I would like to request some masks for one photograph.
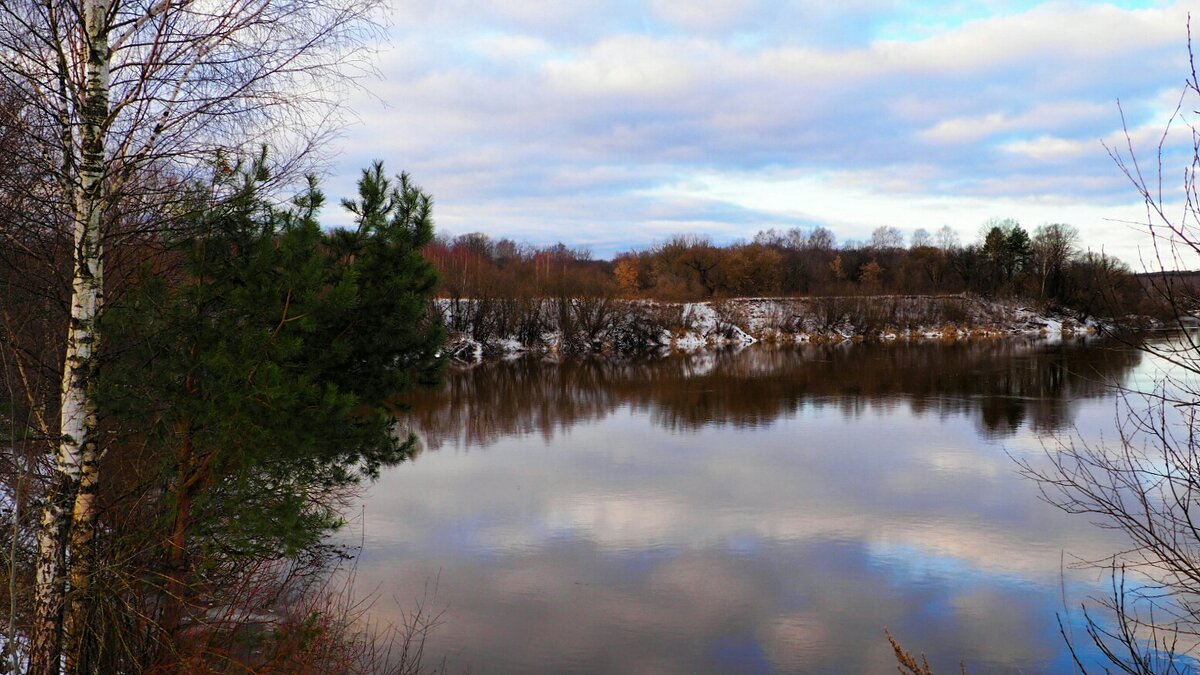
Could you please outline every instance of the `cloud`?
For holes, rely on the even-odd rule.
[[[723,31],[743,24],[751,17],[754,10],[761,12],[762,0],[652,0],[651,5],[656,13],[665,20],[684,29],[703,32]]]
[[[978,216],[1029,203],[1060,209],[1054,217],[1042,209],[1029,217],[1076,222],[1090,238],[1090,220],[1127,219],[1126,206],[1136,202],[1100,146],[1122,130],[1114,101],[1120,97],[1131,129],[1150,132],[1174,109],[1186,59],[1183,5],[1143,9],[1059,3],[1029,8],[945,3],[919,12],[905,3],[850,3],[833,8],[811,3],[769,3],[753,0],[551,3],[517,1],[421,3],[397,0],[396,46],[384,54],[379,67],[388,78],[352,104],[362,122],[345,136],[341,174],[378,155],[409,171],[436,196],[438,222],[447,228],[524,236],[543,242],[582,236],[614,243],[602,255],[621,247],[620,242],[646,242],[645,230],[675,225],[702,229],[720,237],[749,237],[762,222],[809,222],[869,231],[893,205],[916,220],[946,222],[972,233]],[[809,186],[793,204],[760,209],[749,196],[681,194],[677,186],[689,181],[728,182],[755,194],[777,188],[780,171],[805,178]],[[656,220],[654,199],[670,196],[707,201],[710,217]],[[881,205],[865,211],[846,199]]]
[[[534,36],[498,33],[476,37],[468,41],[471,48],[481,56],[501,61],[508,61],[521,62],[543,58],[553,53],[553,45],[542,39]]]
[[[935,143],[968,143],[1000,135],[1047,129],[1065,130],[1077,127],[1081,124],[1095,125],[1112,122],[1115,106],[1110,102],[1100,102],[1069,100],[1058,102],[1036,104],[1030,109],[1016,114],[998,111],[972,117],[951,117],[939,119],[932,127],[917,132],[918,138]]]
[[[1055,63],[1070,62],[1083,64],[1089,61],[1122,61],[1162,47],[1180,46],[1181,29],[1186,23],[1186,12],[1182,4],[1164,8],[1127,10],[1108,5],[1072,5],[1050,4],[1017,14],[981,19],[918,41],[884,41],[875,45],[875,49],[911,69],[925,73],[974,73],[1012,64],[1048,66],[1037,76],[1056,81],[1070,82],[1088,78],[1089,73],[1067,72],[1061,79]]]
[[[661,98],[675,99],[679,95],[701,87],[718,65],[721,54],[709,44],[698,40],[660,40],[634,35],[622,35],[606,39],[596,44],[583,55],[552,62],[545,66],[545,84],[555,91],[567,97],[633,97],[636,102],[643,105]]]
[[[874,173],[861,171],[810,176],[800,172],[783,173],[767,172],[708,174],[677,185],[664,186],[654,193],[664,199],[682,197],[728,203],[760,215],[760,219],[820,223],[830,226],[843,239],[866,239],[879,223],[896,226],[907,232],[920,228],[933,229],[946,224],[957,230],[963,242],[974,241],[978,226],[992,216],[1014,217],[1029,229],[1048,222],[1070,222],[1082,230],[1085,246],[1105,251],[1131,262],[1138,260],[1140,248],[1146,247],[1144,205],[1109,199],[1101,203],[1081,203],[1075,196],[1046,189],[1052,183],[1043,179],[1028,179],[1028,185],[1013,184],[1011,179],[997,179],[996,184],[985,184],[984,194],[964,195],[919,192],[918,187],[884,169]],[[1115,177],[1100,182],[1103,187],[1128,191],[1126,179]],[[1071,184],[1076,191],[1084,192],[1085,185]],[[892,184],[892,190],[879,189]]]

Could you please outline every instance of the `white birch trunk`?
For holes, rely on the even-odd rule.
[[[94,356],[98,340],[96,320],[103,296],[101,226],[104,207],[105,138],[109,108],[110,52],[108,43],[110,0],[85,0],[82,4],[87,45],[87,80],[82,103],[81,152],[74,210],[74,266],[71,313],[61,391],[61,426],[53,482],[40,522],[35,587],[35,619],[30,657],[30,672],[39,675],[57,673],[61,663],[64,605],[68,570],[67,543],[69,538],[79,545],[89,546],[94,522],[94,491],[98,484],[96,424],[96,410],[93,394],[95,374]],[[86,576],[73,571],[71,576],[86,582]],[[83,526],[72,533],[73,520]],[[69,183],[76,177],[66,176]]]

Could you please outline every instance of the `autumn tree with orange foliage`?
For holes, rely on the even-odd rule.
[[[1132,312],[1151,313],[1156,309],[1145,304],[1133,273],[1113,257],[1080,252],[1077,231],[1064,225],[1043,225],[1032,238],[1015,220],[995,220],[985,239],[960,247],[953,232],[944,227],[934,236],[923,230],[915,232],[912,245],[904,248],[900,231],[893,227],[879,227],[868,244],[849,243],[836,248],[833,233],[824,228],[761,231],[750,241],[719,245],[703,235],[676,235],[646,249],[623,252],[610,261],[594,259],[588,251],[557,244],[539,248],[475,233],[439,239],[425,252],[444,278],[439,294],[454,303],[465,300],[526,299],[566,296],[619,298],[682,302],[741,297],[763,297],[974,294],[987,298],[1018,298],[1046,305],[1074,308],[1089,316],[1111,316]]]

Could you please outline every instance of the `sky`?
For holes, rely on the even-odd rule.
[[[1157,189],[1155,148],[1180,104],[1188,74],[1187,3],[856,0],[837,2],[756,0],[394,0],[389,39],[378,56],[378,74],[348,103],[356,118],[338,141],[329,189],[347,195],[359,170],[374,158],[405,172],[434,197],[437,229],[451,236],[476,231],[538,245],[561,241],[604,258],[684,233],[709,235],[717,244],[750,239],[761,229],[828,226],[840,241],[865,239],[880,225],[933,231],[949,224],[969,244],[989,218],[1015,218],[1029,230],[1052,221],[1077,226],[1086,247],[1118,256],[1138,269],[1151,252],[1145,205],[1104,146],[1127,152],[1125,129],[1148,182]],[[1166,138],[1162,185],[1172,219],[1179,213],[1179,188],[1191,155],[1190,123],[1200,102],[1185,98]]]

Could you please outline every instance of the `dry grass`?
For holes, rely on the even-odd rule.
[[[934,671],[932,670],[924,653],[921,654],[919,660],[899,644],[885,627],[885,634],[892,648],[898,664],[897,669],[902,675],[934,675]],[[964,665],[960,663],[960,675],[968,675]]]

